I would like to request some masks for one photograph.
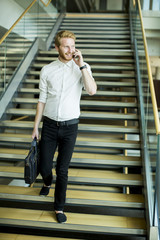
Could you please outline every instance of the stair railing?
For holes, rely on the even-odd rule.
[[[60,14],[56,8],[58,3],[58,8],[63,9],[65,6],[65,1],[56,1],[56,7],[50,4],[51,0],[33,0],[30,4],[21,15],[4,35],[0,40],[0,99],[1,99],[10,83],[13,75],[26,55],[28,50],[30,49],[33,42],[37,37],[41,37],[40,45],[43,46],[55,24]],[[40,17],[46,17],[46,14],[48,19],[53,20],[52,28],[47,34],[45,31],[48,26],[43,26],[42,34],[39,29],[41,24]],[[27,31],[29,26],[30,31],[31,32]]]
[[[148,239],[160,239],[159,230],[159,225],[160,193],[160,131],[160,124],[158,111],[153,81],[149,58],[145,33],[143,24],[142,13],[141,9],[140,0],[130,0],[130,21],[131,41],[133,49],[135,56],[135,65],[137,82],[137,86],[139,110],[140,135],[142,154],[143,173],[144,179],[144,186],[146,209],[146,215],[148,230]],[[153,238],[154,235],[157,238]]]

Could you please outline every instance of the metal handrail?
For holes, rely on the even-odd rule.
[[[29,10],[34,4],[37,0],[33,0],[33,1],[21,15],[15,22],[11,27],[4,35],[0,40],[0,44],[2,44],[2,42],[6,39],[9,34],[17,24]],[[50,4],[51,0],[49,0],[47,4],[43,2],[43,0],[40,1],[46,6],[46,7]]]
[[[48,0],[48,1],[47,5],[44,1],[43,3],[43,0],[40,1],[47,7],[50,3],[52,0]]]
[[[142,13],[141,9],[140,0],[137,0],[139,12],[140,19],[142,31],[144,45],[145,51],[146,60],[147,64],[148,75],[150,87],[151,96],[153,108],[154,117],[155,123],[156,133],[157,135],[160,134],[160,123],[159,119],[157,103],[156,98],[154,86],[153,81],[151,68],[150,64],[148,51],[146,38],[145,33],[143,22]]]

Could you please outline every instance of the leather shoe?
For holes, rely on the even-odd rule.
[[[63,223],[67,221],[67,218],[65,214],[63,213],[56,213],[56,216],[58,223]]]
[[[40,192],[40,196],[41,195],[47,196],[49,194],[50,188],[51,187],[43,186]]]

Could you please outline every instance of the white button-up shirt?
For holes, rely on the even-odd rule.
[[[45,103],[45,107],[43,115],[47,117],[56,121],[65,121],[76,118],[79,118],[80,112],[80,99],[83,86],[82,75],[81,71],[78,65],[72,60],[65,64],[58,59],[43,67],[41,71],[40,78],[40,82],[39,86],[40,92],[39,101]],[[87,69],[92,76],[90,67],[86,62]]]

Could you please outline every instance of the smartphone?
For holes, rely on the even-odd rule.
[[[73,59],[74,57],[77,61],[79,58],[79,56],[75,56],[73,53]]]

